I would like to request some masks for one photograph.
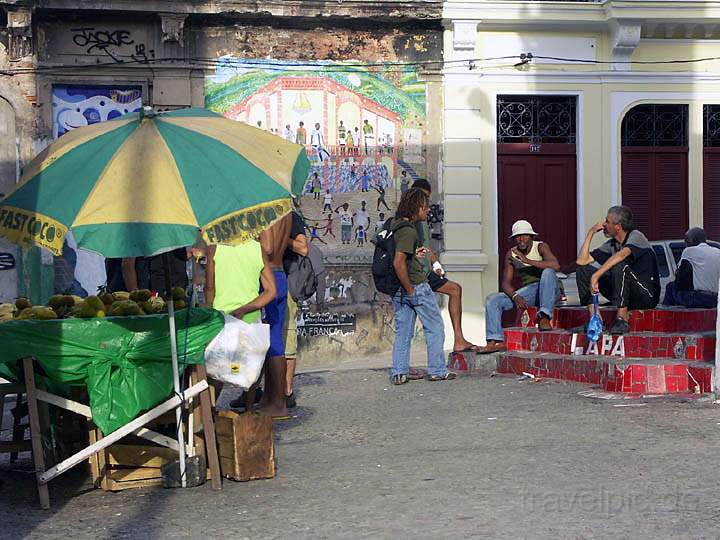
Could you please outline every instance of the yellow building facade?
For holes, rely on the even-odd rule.
[[[466,334],[476,341],[484,340],[484,298],[499,288],[499,261],[507,248],[508,223],[524,216],[532,221],[542,238],[555,238],[562,265],[570,262],[591,224],[603,219],[608,206],[624,203],[635,207],[641,223],[657,237],[678,235],[684,226],[714,226],[713,199],[720,169],[708,160],[717,142],[716,123],[720,108],[720,1],[616,1],[576,2],[448,0],[444,6],[445,39],[443,164],[439,181],[445,209],[445,249],[442,259],[448,274],[463,286]]]

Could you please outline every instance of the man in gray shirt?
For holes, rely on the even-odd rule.
[[[680,262],[674,282],[668,283],[663,304],[668,305],[680,305],[690,308],[713,308],[717,306],[718,298],[718,287],[720,279],[720,250],[707,244],[706,233],[702,228],[694,227],[687,231],[685,238],[686,247],[681,256]]]
[[[629,332],[628,311],[632,309],[652,309],[659,303],[660,285],[657,260],[654,251],[644,234],[634,228],[632,211],[627,206],[614,206],[609,209],[605,220],[592,226],[588,233],[578,256],[576,277],[581,305],[587,305],[591,318],[594,313],[592,294],[601,293],[617,307],[617,317],[610,330],[612,334],[623,334]],[[591,252],[590,247],[593,237],[601,230],[609,240]],[[601,266],[594,265],[597,261]]]

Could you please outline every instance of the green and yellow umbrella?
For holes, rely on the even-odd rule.
[[[65,235],[71,229],[79,247],[110,257],[150,256],[173,248],[192,245],[201,229],[207,243],[237,244],[255,236],[292,209],[291,194],[301,194],[310,166],[304,148],[265,131],[228,119],[204,109],[185,109],[166,113],[138,113],[71,131],[53,143],[26,167],[20,183],[0,203],[0,234],[20,245],[39,245],[61,255]]]

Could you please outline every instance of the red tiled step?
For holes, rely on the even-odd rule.
[[[674,333],[715,331],[717,311],[712,309],[669,308],[646,310],[635,310],[630,312],[630,326],[631,332],[667,332]],[[586,308],[580,307],[562,307],[555,309],[552,323],[554,327],[568,329],[583,325],[588,321],[588,313]],[[531,327],[536,325],[537,308],[529,308],[525,310],[517,310],[514,327]],[[616,308],[601,308],[600,313],[607,327],[611,326],[616,317]]]
[[[633,333],[620,336],[603,335],[597,343],[597,352],[592,353],[602,356],[648,358],[669,358],[706,361],[715,361],[715,334],[711,332],[690,334],[656,333]],[[590,343],[586,334],[576,334],[573,341],[573,334],[563,330],[540,332],[532,328],[510,328],[504,330],[508,350],[515,351],[547,352],[558,354],[573,354],[573,348],[583,348],[583,354],[587,354]]]
[[[540,378],[550,378],[599,385],[606,391],[639,394],[651,394],[656,395],[695,392],[696,385],[700,393],[708,393],[712,391],[713,367],[705,363],[686,362],[669,359],[615,359],[611,357],[559,355],[548,353],[516,352],[501,353],[498,357],[498,373],[521,375],[524,371]]]

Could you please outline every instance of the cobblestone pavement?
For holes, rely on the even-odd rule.
[[[275,479],[245,483],[225,482],[222,493],[211,492],[209,485],[187,490],[140,489],[111,494],[91,489],[79,470],[51,483],[52,511],[39,511],[27,462],[18,466],[0,465],[0,521],[4,538],[381,538],[700,538],[718,538],[720,515],[717,456],[720,409],[706,401],[657,401],[653,402],[593,400],[577,395],[582,386],[553,382],[519,382],[512,378],[466,378],[438,383],[418,381],[399,387],[390,387],[385,370],[360,370],[299,376],[300,404],[294,419],[277,426],[278,475]]]

